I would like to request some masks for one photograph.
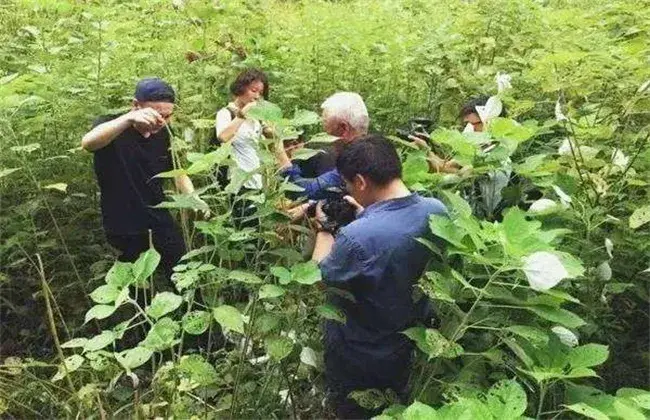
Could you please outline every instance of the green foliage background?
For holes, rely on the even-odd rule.
[[[296,108],[316,111],[326,96],[341,89],[359,92],[367,103],[374,131],[390,132],[413,115],[431,115],[439,127],[457,128],[458,107],[470,96],[495,93],[494,74],[507,71],[513,78],[513,90],[504,99],[511,117],[520,122],[535,121],[545,129],[519,147],[513,157],[518,163],[537,153],[554,155],[567,135],[598,152],[594,159],[579,162],[547,158],[546,173],[538,167],[531,172],[535,182],[553,197],[551,185],[558,185],[576,199],[570,212],[544,221],[546,228],[561,227],[572,229],[557,246],[582,260],[587,273],[566,290],[581,301],[570,308],[587,322],[580,330],[581,339],[608,345],[611,355],[591,384],[613,395],[620,387],[648,388],[648,274],[640,273],[650,265],[650,224],[630,227],[631,214],[649,205],[650,151],[647,140],[650,106],[650,3],[646,1],[479,0],[475,1],[279,1],[57,1],[9,0],[0,4],[0,274],[1,355],[52,361],[56,358],[48,328],[42,284],[35,255],[41,255],[44,274],[52,292],[57,323],[67,338],[91,334],[92,325],[82,325],[85,312],[91,307],[90,292],[100,285],[114,258],[102,235],[91,155],[78,149],[80,139],[96,116],[128,106],[136,80],[153,74],[172,82],[180,98],[173,126],[182,151],[206,152],[213,113],[228,100],[228,84],[242,68],[256,66],[270,73],[271,99],[290,115]],[[57,368],[43,366],[25,370],[30,385],[16,395],[20,378],[0,370],[0,409],[15,415],[60,416],[73,408],[72,398],[60,402],[48,379]],[[424,176],[414,163],[406,173],[416,185],[438,196],[445,186]],[[632,169],[623,174],[607,169],[614,147],[632,158]],[[460,379],[488,394],[487,368]],[[569,132],[554,125],[557,99],[573,123]],[[275,416],[292,415],[286,403],[268,404]],[[607,260],[613,274],[605,281],[598,267]],[[86,385],[102,382],[89,374],[74,380]],[[614,258],[608,259],[604,244],[606,237],[614,243]],[[443,402],[443,395],[429,395],[429,404]],[[551,408],[559,410],[564,397],[556,396]],[[120,405],[108,397],[107,411]],[[410,407],[414,419],[423,407]],[[495,393],[510,388],[502,382]]]

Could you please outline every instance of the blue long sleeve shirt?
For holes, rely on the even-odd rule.
[[[331,194],[328,190],[335,189],[345,190],[345,186],[342,178],[336,169],[330,170],[315,178],[303,178],[301,170],[297,165],[293,165],[280,173],[284,177],[288,177],[289,181],[303,188],[305,191],[295,194],[299,197],[306,197],[312,200],[319,200],[327,198]]]

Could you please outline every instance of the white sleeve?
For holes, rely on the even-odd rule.
[[[232,120],[230,111],[226,108],[221,108],[223,109],[219,110],[216,116],[215,126],[216,132],[218,138],[224,130],[229,124]]]

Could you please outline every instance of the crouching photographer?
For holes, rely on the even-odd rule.
[[[341,309],[346,315],[345,323],[328,320],[324,326],[326,379],[337,418],[366,418],[378,413],[363,409],[347,397],[351,391],[374,388],[383,390],[390,389],[405,398],[413,344],[401,331],[426,320],[431,311],[425,299],[413,302],[413,287],[421,276],[431,256],[430,252],[415,239],[421,237],[433,239],[428,226],[429,215],[447,212],[441,201],[431,198],[424,198],[409,191],[401,179],[402,169],[398,155],[393,145],[381,135],[368,135],[346,146],[337,157],[337,169],[358,212],[355,220],[343,227],[333,236],[321,203],[316,207],[316,215],[318,231],[312,259],[319,263],[326,286],[345,290],[354,300],[343,298],[341,293],[332,293],[329,298],[331,303]]]

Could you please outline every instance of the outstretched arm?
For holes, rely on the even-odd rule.
[[[129,127],[134,126],[140,131],[146,133],[153,131],[161,127],[165,124],[165,120],[158,112],[151,108],[146,108],[131,111],[119,117],[96,126],[83,137],[81,143],[82,148],[88,151],[94,152],[107,146],[119,135]],[[148,137],[148,133],[143,136]]]

